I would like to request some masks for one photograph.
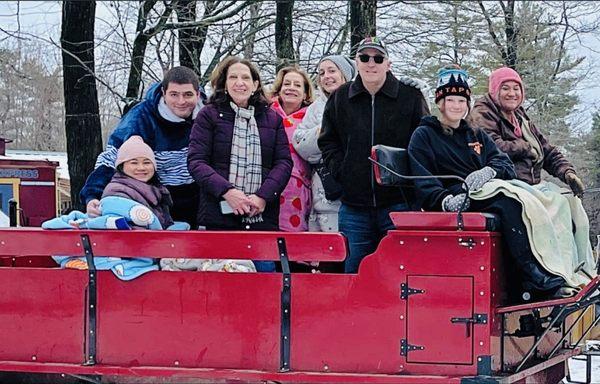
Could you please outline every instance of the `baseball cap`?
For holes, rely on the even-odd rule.
[[[368,37],[364,39],[358,44],[356,52],[357,54],[361,51],[368,48],[372,48],[377,50],[383,54],[387,57],[388,56],[388,52],[383,41],[380,38],[372,36],[374,37]]]

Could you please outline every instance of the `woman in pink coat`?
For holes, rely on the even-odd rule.
[[[279,70],[272,88],[272,108],[282,117],[284,126],[288,139],[291,143],[294,132],[306,113],[306,108],[313,102],[313,92],[312,85],[308,76],[303,70],[296,66],[289,66]],[[285,189],[280,195],[280,211],[279,222],[280,230],[289,232],[308,231],[308,220],[311,204],[311,171],[309,163],[298,155],[298,154],[290,143],[290,150],[292,158],[294,164],[291,177]]]

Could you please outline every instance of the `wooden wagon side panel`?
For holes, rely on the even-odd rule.
[[[52,363],[71,363],[82,364],[84,356],[84,321],[86,288],[88,280],[87,272],[70,270],[0,268],[0,325],[0,360],[5,361]]]
[[[135,367],[141,366],[227,368],[275,371],[279,370],[280,296],[282,281],[280,274],[200,272],[163,272],[148,273],[131,281],[125,282],[119,280],[110,272],[99,272],[98,291],[98,364]]]
[[[292,343],[291,358],[293,370],[320,372],[367,372],[392,374],[400,372],[403,359],[400,355],[400,341],[404,336],[404,330],[400,316],[402,303],[399,296],[401,281],[392,279],[381,279],[375,274],[361,271],[360,275],[300,274],[294,275],[292,279]]]

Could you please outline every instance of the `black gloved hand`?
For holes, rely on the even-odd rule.
[[[584,189],[584,185],[580,178],[572,171],[565,173],[565,180],[567,184],[568,184],[574,195],[581,198],[583,195]]]

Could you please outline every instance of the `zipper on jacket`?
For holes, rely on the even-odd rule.
[[[371,147],[369,148],[372,148],[374,144],[375,124],[375,95],[371,95],[371,109],[372,114],[371,119]],[[371,184],[372,190],[372,196],[373,206],[377,208],[376,199],[375,184],[373,166],[370,165]]]

